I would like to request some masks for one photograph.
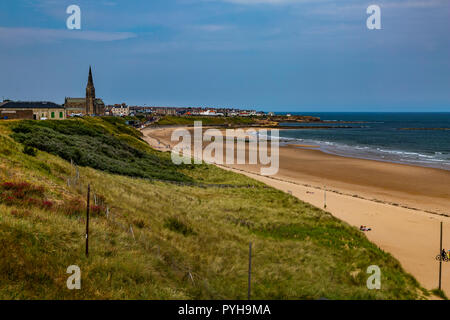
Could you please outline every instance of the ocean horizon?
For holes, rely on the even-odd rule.
[[[280,137],[282,144],[290,144],[294,143],[319,145],[320,149],[324,152],[341,156],[389,162],[406,164],[450,170],[450,112],[280,112],[279,114],[304,115],[315,116],[329,123],[280,123],[285,126],[306,126],[317,127],[324,126],[337,128],[318,129],[280,130]]]

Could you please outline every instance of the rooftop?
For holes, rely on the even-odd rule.
[[[86,102],[86,98],[76,98],[66,97],[65,99],[65,103],[84,103]],[[97,98],[94,100],[98,103],[103,103],[103,100],[101,98]]]
[[[60,105],[52,102],[44,101],[5,101],[1,103],[0,104],[0,108],[9,108],[14,109],[12,108],[31,109],[36,109],[40,108],[45,109],[59,109],[64,107]]]
[[[87,100],[84,98],[74,98],[66,97],[65,100],[66,104],[68,102],[73,102],[71,103],[75,102],[79,103],[83,103]]]

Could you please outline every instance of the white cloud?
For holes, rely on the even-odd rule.
[[[220,1],[238,4],[248,5],[259,4],[267,4],[278,5],[285,4],[304,3],[308,3],[317,2],[320,0],[269,0],[222,0]]]
[[[216,32],[221,31],[228,30],[233,28],[233,26],[225,25],[212,24],[209,24],[205,25],[201,25],[193,26],[192,29],[209,32]]]
[[[246,5],[266,4],[279,5],[291,4],[304,3],[314,4],[321,3],[328,3],[345,7],[350,3],[357,6],[362,5],[367,7],[369,3],[358,1],[326,0],[219,0],[219,1],[232,3]],[[379,0],[380,4],[384,7],[403,8],[412,8],[431,7],[435,7],[442,6],[448,4],[448,0],[398,0],[394,1],[390,0],[389,1]],[[206,0],[209,1],[214,1],[212,0]]]
[[[417,0],[419,1],[413,0],[409,0],[405,1],[397,1],[381,2],[381,6],[385,8],[420,8],[435,7],[444,6],[446,3],[448,6],[448,0]]]
[[[123,40],[136,37],[136,34],[129,32],[110,32],[90,31],[76,30],[56,29],[34,28],[10,28],[0,27],[0,39],[3,43],[12,44],[27,44],[39,42],[52,42],[64,40],[74,40],[97,41],[103,42]]]

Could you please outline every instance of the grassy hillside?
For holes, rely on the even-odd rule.
[[[149,151],[145,143],[139,140],[139,132],[125,125],[121,119],[106,116],[102,122],[97,119],[84,120],[80,119],[57,121],[24,121],[11,128],[14,132],[12,136],[15,140],[24,144],[59,156],[65,160],[72,161],[82,166],[87,166],[107,172],[145,178],[155,178],[182,181],[191,180],[178,172],[176,167],[171,161],[169,155],[161,156],[154,152]]]
[[[245,299],[247,292],[248,242],[253,242],[252,299],[316,299],[322,297],[333,299],[413,299],[422,297],[426,293],[412,277],[404,272],[397,261],[368,241],[365,235],[321,210],[304,203],[289,195],[243,176],[208,165],[175,167],[168,163],[168,154],[153,151],[139,139],[139,133],[125,126],[119,119],[87,119],[33,122],[19,121],[0,122],[0,259],[0,299]],[[89,259],[84,256],[85,196],[88,182],[97,201],[92,210]],[[68,290],[66,268],[71,265],[79,265],[82,273],[81,290]],[[370,265],[378,265],[382,271],[381,290],[368,290],[366,269]],[[178,184],[149,178],[161,176]],[[79,164],[79,180],[76,167],[71,165],[70,159]],[[136,167],[132,159],[137,153],[139,159]],[[74,148],[78,149],[78,157],[72,157]]]

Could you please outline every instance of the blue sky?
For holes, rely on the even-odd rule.
[[[65,96],[84,97],[89,64],[92,64],[97,95],[108,104],[125,102],[129,104],[173,106],[228,106],[273,111],[450,111],[450,0],[152,0],[2,0],[0,4],[0,80],[0,97],[18,100],[48,100],[63,104]],[[82,30],[66,30],[67,7],[73,3],[81,7]],[[372,4],[380,5],[382,30],[367,30],[366,25],[366,8]]]

